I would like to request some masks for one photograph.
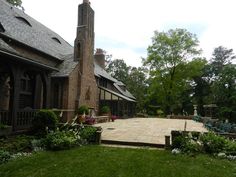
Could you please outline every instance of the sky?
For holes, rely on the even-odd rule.
[[[147,58],[147,47],[151,44],[151,40],[155,30],[167,32],[169,29],[184,28],[190,32],[196,34],[200,42],[200,47],[203,51],[202,56],[210,59],[212,53],[215,48],[221,45],[227,48],[233,48],[236,54],[236,29],[235,14],[236,0],[145,0],[90,0],[91,6],[95,12],[95,48],[102,48],[115,59],[124,59],[127,64],[133,66],[141,66],[141,57]],[[26,13],[57,33],[67,41],[73,45],[76,34],[78,4],[82,3],[82,0],[22,0]]]

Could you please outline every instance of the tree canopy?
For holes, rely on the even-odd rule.
[[[6,0],[7,2],[17,7],[21,7],[22,5],[22,1],[20,0]]]
[[[195,35],[191,33],[184,29],[172,29],[167,32],[161,32],[155,31],[154,36],[152,39],[152,44],[147,48],[148,54],[148,58],[144,61],[144,65],[150,68],[150,75],[152,79],[150,89],[150,93],[154,94],[153,92],[158,95],[159,103],[164,110],[168,114],[173,111],[175,104],[182,104],[177,102],[185,89],[186,91],[189,86],[190,78],[194,76],[199,74],[202,66],[202,61],[197,60],[192,63],[188,61],[192,59],[202,52],[198,48],[198,41]]]

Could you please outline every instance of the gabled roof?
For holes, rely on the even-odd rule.
[[[0,33],[1,34],[8,37],[10,39],[16,40],[16,41],[40,51],[49,55],[56,58],[61,59],[65,56],[73,53],[73,47],[57,34],[40,23],[26,14],[21,10],[11,5],[4,0],[0,0],[0,22],[4,28],[5,31]],[[57,40],[60,41],[61,42],[57,42]]]
[[[135,102],[136,102],[135,99],[132,99],[124,95],[111,90],[104,87],[99,86],[99,88],[100,88],[108,92],[117,96],[118,97],[128,101]]]
[[[124,95],[124,96],[135,100],[136,99],[127,89],[123,90],[121,87],[121,86],[125,86],[122,82],[117,80],[117,79],[114,78],[101,67],[95,62],[94,63],[95,67],[94,67],[95,69],[94,70],[95,76],[100,77],[102,77],[112,82],[113,82],[114,87],[120,92],[120,94]]]
[[[112,75],[109,74],[95,62],[94,63],[94,70],[95,76],[100,77],[106,78],[107,79],[113,82],[118,82],[118,80],[110,76]]]
[[[127,97],[134,99],[136,99],[127,89],[123,90],[120,86],[124,86],[124,83],[123,85],[119,85],[119,83],[114,83],[115,88],[118,90],[120,90],[118,91]]]

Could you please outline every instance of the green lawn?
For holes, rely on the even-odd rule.
[[[78,148],[66,151],[50,152],[43,152],[32,155],[32,156],[14,160],[6,164],[0,166],[0,177],[236,177],[236,161],[232,162],[225,160],[217,159],[203,155],[199,155],[196,157],[192,157],[184,155],[172,155],[169,151],[159,150],[114,148],[97,146],[86,146],[84,147]]]

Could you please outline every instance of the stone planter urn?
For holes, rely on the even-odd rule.
[[[194,107],[194,116],[197,116],[198,115],[197,110],[197,106],[199,105],[193,105]]]

